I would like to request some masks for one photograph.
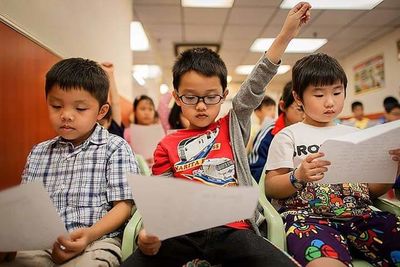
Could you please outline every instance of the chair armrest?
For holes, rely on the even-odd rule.
[[[373,205],[378,208],[378,209],[383,211],[387,211],[391,213],[397,215],[395,216],[400,216],[400,201],[397,199],[392,199],[378,198],[374,200],[373,201]]]
[[[122,257],[122,261],[126,260],[136,249],[137,248],[136,239],[142,227],[142,218],[138,210],[135,210],[134,214],[133,215],[126,226],[124,230],[121,249]]]

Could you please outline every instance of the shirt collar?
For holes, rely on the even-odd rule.
[[[108,138],[108,131],[97,123],[96,122],[95,128],[92,134],[80,145],[77,147],[82,147],[82,150],[86,148],[91,144],[101,145],[106,143]],[[56,136],[51,142],[51,144],[53,147],[57,145],[68,144],[72,145],[72,144],[64,139],[60,136]]]
[[[281,113],[275,123],[275,125],[271,133],[273,134],[271,135],[275,135],[281,130],[285,127],[285,113]]]

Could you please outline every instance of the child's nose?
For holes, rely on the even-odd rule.
[[[205,103],[204,104],[204,99],[199,99],[199,101],[196,105],[196,110],[205,110],[207,107]]]
[[[64,111],[61,113],[61,117],[62,121],[72,121],[73,117],[72,113],[68,111]]]

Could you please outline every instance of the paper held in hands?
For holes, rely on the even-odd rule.
[[[156,236],[161,240],[226,224],[244,219],[250,218],[254,212],[258,201],[258,189],[255,187],[229,187],[225,188],[209,186],[198,183],[175,178],[147,176],[134,175],[130,175],[127,180],[132,189],[134,199],[138,209],[143,218],[144,225],[147,232]]]
[[[142,155],[146,159],[153,159],[153,153],[161,139],[165,136],[164,130],[160,124],[148,125],[147,126],[134,124],[131,127],[131,146],[133,151],[138,154]]]
[[[52,247],[58,236],[68,234],[61,219],[52,203],[47,192],[40,183],[27,183],[0,192],[0,212],[1,216],[0,225],[0,252],[30,250],[48,249]]]
[[[394,183],[398,167],[398,163],[392,160],[389,154],[389,150],[400,148],[400,120],[380,125],[379,125],[339,137],[326,140],[321,146],[319,151],[325,154],[324,159],[332,162],[320,183],[326,183],[330,184],[351,182],[352,183]]]

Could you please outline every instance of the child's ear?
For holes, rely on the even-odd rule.
[[[182,105],[180,99],[178,95],[178,92],[175,90],[173,90],[172,94],[174,98],[177,105],[180,106]]]
[[[108,103],[105,104],[101,107],[97,116],[97,120],[99,121],[99,120],[103,119],[103,118],[107,113],[110,107]]]
[[[223,94],[223,98],[225,99],[229,93],[229,89],[227,88],[226,88]]]
[[[285,104],[283,100],[280,100],[278,104],[279,110],[283,112],[286,112],[285,108]]]
[[[302,107],[303,106],[302,103],[301,99],[299,97],[295,91],[292,91],[292,94],[296,103],[297,103],[299,107]]]

